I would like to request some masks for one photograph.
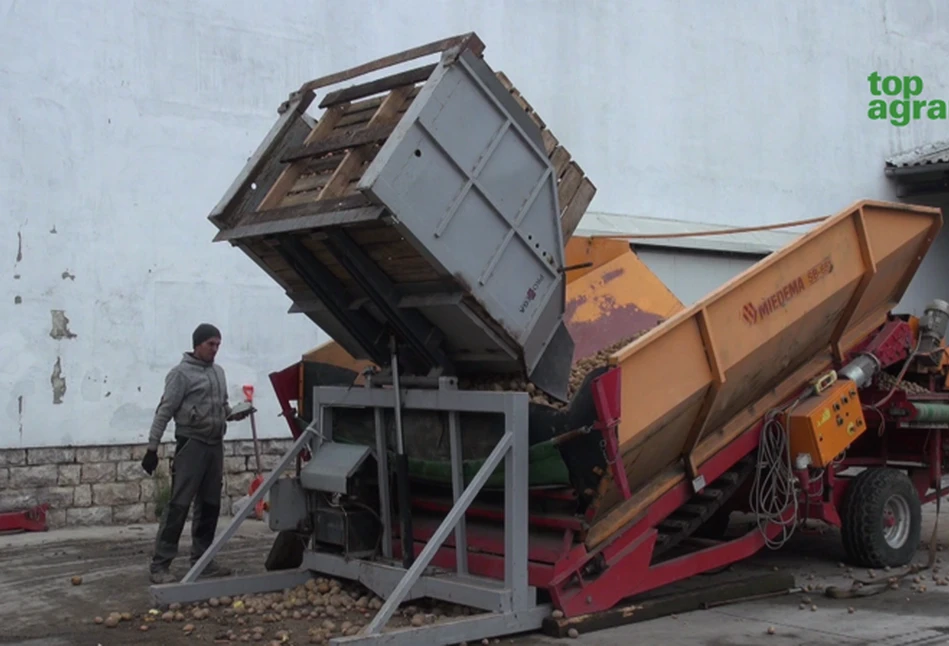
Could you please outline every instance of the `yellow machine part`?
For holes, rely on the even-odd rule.
[[[304,401],[304,364],[309,362],[322,363],[352,370],[359,374],[354,383],[358,385],[364,385],[365,381],[362,375],[363,370],[367,367],[375,365],[369,360],[358,360],[353,357],[337,342],[330,340],[303,355],[300,366],[299,391],[299,401]]]
[[[790,411],[787,423],[791,460],[802,454],[810,455],[812,467],[823,468],[829,464],[858,438],[867,428],[856,385],[852,380],[843,379],[837,381],[825,391],[806,400]]]
[[[617,486],[608,487],[596,505],[596,515],[584,540],[590,550],[608,540],[662,496],[756,423],[771,408],[791,397],[816,376],[835,368],[847,351],[887,320],[888,313],[896,307],[943,224],[939,208],[875,201],[858,201],[730,280],[726,284],[612,355],[610,361],[621,368],[621,417],[618,429],[620,451],[632,496],[624,501]]]
[[[573,237],[567,244],[565,250],[566,264],[570,268],[588,263],[592,266],[568,270],[567,275],[565,323],[575,343],[574,361],[594,355],[599,351],[650,329],[685,308],[682,303],[631,249],[628,242],[613,239]]]

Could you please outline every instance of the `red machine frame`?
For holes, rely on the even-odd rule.
[[[651,504],[640,518],[605,544],[591,551],[573,541],[591,519],[531,513],[528,576],[530,585],[548,591],[554,606],[568,617],[610,609],[624,599],[749,558],[784,530],[781,524],[771,522],[762,532],[756,527],[739,537],[657,563],[652,563],[659,525],[694,496],[691,479],[685,479]],[[901,391],[890,392],[866,388],[861,391],[868,427],[845,457],[824,469],[820,479],[811,479],[807,468],[794,470],[803,493],[799,501],[799,521],[819,520],[840,528],[840,510],[852,479],[838,474],[851,467],[881,467],[895,461],[915,463],[909,474],[922,504],[929,503],[941,494],[928,491],[940,486],[947,429],[901,429],[899,433],[883,433],[889,419],[872,406],[887,397],[890,407],[901,407],[912,413],[912,401],[949,401],[947,393],[909,397]],[[909,322],[893,317],[849,353],[846,362],[861,353],[871,353],[884,368],[908,359],[914,336]],[[591,383],[598,416],[596,430],[602,434],[608,463],[617,464],[616,427],[620,418],[619,368],[612,368]],[[468,524],[469,571],[476,575],[504,580],[503,528]],[[763,418],[698,468],[695,476],[710,484],[757,449],[764,424]],[[291,401],[298,397],[300,376],[299,363],[269,375],[294,438],[300,435]],[[432,565],[453,571],[457,563],[452,538],[448,539],[433,559]],[[503,523],[503,512],[498,508],[471,506],[467,519]],[[417,556],[439,524],[413,520]],[[412,506],[423,511],[448,512],[451,500],[415,499]],[[614,466],[612,475],[625,499],[631,496],[624,470]],[[532,498],[568,499],[576,495],[558,491],[531,491]],[[402,556],[397,528],[393,528],[393,556]],[[731,497],[731,501],[746,499],[747,483]],[[790,521],[795,511],[789,506],[782,521]],[[804,387],[780,405],[797,399]]]

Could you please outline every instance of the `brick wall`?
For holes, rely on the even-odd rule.
[[[161,445],[159,469],[150,477],[142,469],[140,463],[146,451],[146,444],[99,447],[84,447],[0,449],[0,511],[20,509],[47,502],[50,507],[47,517],[50,528],[86,525],[118,525],[157,521],[156,513],[166,499],[170,483],[169,470],[174,443]],[[245,495],[254,476],[255,463],[253,441],[236,440],[225,443],[225,473],[221,511],[222,515],[230,515],[233,502]],[[292,438],[260,441],[261,466],[265,474],[275,467],[279,457],[292,445]]]

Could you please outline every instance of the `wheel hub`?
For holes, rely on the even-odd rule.
[[[908,502],[901,495],[893,495],[884,503],[883,516],[883,530],[884,538],[888,545],[895,549],[901,548],[908,538],[910,531],[910,510]]]

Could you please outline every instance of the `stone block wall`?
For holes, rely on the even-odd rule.
[[[151,477],[139,465],[146,450],[146,444],[92,447],[0,449],[0,511],[14,510],[49,503],[47,517],[50,528],[90,525],[121,525],[155,521],[170,488],[170,466],[174,443],[161,444],[159,467]],[[252,440],[225,441],[225,476],[222,494],[221,515],[230,515],[233,503],[245,495],[254,477],[256,465]],[[280,457],[292,445],[292,438],[260,441],[261,467],[265,474],[275,467]]]

